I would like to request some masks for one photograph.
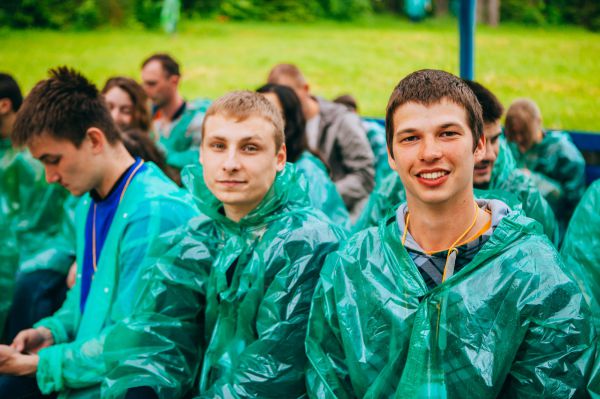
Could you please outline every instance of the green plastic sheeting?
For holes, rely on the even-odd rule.
[[[206,112],[212,101],[207,99],[199,99],[192,101],[187,101],[185,109],[181,116],[167,127],[156,130],[155,124],[153,134],[159,138],[159,142],[166,154],[166,158],[167,164],[176,168],[181,169],[187,165],[197,164],[199,161],[199,148],[201,137],[201,126]]]
[[[596,329],[600,332],[600,179],[589,187],[574,213],[563,241],[561,249],[561,254],[567,268],[572,274],[584,293],[593,311],[593,318]]]
[[[193,206],[191,197],[177,187],[153,163],[146,163],[146,168],[138,173],[131,182],[117,209],[102,251],[83,314],[80,310],[81,273],[78,269],[75,285],[68,293],[64,304],[55,314],[36,323],[35,327],[43,326],[51,330],[55,344],[39,352],[39,362],[36,377],[41,391],[46,394],[58,390],[61,398],[98,398],[100,385],[106,374],[103,350],[105,337],[116,322],[130,316],[139,268],[145,256],[149,241],[161,234],[184,224],[198,213]],[[83,264],[85,226],[90,204],[89,194],[85,194],[78,205],[76,217],[77,263],[79,267]]]
[[[294,164],[298,173],[304,177],[308,185],[307,190],[310,204],[315,208],[320,210],[330,218],[333,223],[343,228],[347,231],[350,231],[350,217],[342,198],[333,182],[329,176],[325,165],[315,156],[306,150]]]
[[[572,213],[585,190],[585,160],[566,132],[546,132],[542,141],[534,145],[522,155],[516,145],[511,144],[512,152],[516,160],[518,168],[527,168],[531,173],[531,177],[540,191],[553,209],[562,232],[565,230]]]
[[[18,250],[17,240],[7,219],[0,217],[0,237],[2,237],[2,245],[0,245],[0,335],[2,334],[8,312],[9,312],[14,290],[15,275],[18,264],[19,255]]]
[[[4,322],[11,305],[16,273],[25,273],[38,270],[49,269],[66,274],[74,258],[74,243],[64,239],[63,230],[73,223],[67,209],[62,210],[69,193],[58,185],[50,185],[46,182],[43,165],[27,152],[18,150],[12,147],[9,139],[0,139],[0,224],[11,231],[3,242],[7,251],[13,252],[10,248],[16,248],[18,252],[16,258],[12,255],[4,257],[0,274],[2,293],[0,297],[0,337],[4,326]]]
[[[559,228],[555,217],[549,205],[535,186],[532,180],[521,171],[514,168],[514,160],[505,142],[501,142],[500,151],[493,168],[488,190],[474,190],[477,198],[502,200],[513,209],[521,210],[528,216],[541,223],[545,233],[556,246],[559,241]],[[353,231],[357,232],[368,227],[377,225],[381,219],[395,210],[401,202],[407,200],[403,185],[398,175],[394,173],[386,177],[380,185],[371,195],[361,215],[354,226]]]
[[[430,290],[401,242],[401,232],[395,215],[354,236],[338,251],[327,258],[312,304],[306,346],[310,367],[306,374],[309,395],[314,398],[497,398],[531,398],[542,397],[567,398],[584,396],[595,353],[595,332],[589,320],[590,311],[578,287],[564,272],[558,254],[533,220],[512,212],[501,220],[491,236],[472,261],[445,282]]]
[[[305,396],[305,376],[306,358],[303,345],[311,299],[325,256],[335,249],[344,235],[342,230],[332,225],[322,213],[308,206],[308,199],[297,179],[293,165],[289,164],[277,176],[273,185],[260,204],[237,224],[222,215],[222,205],[208,190],[204,183],[201,167],[186,168],[183,181],[193,192],[200,208],[206,215],[193,220],[186,227],[161,238],[150,251],[153,258],[144,276],[145,285],[138,296],[135,314],[130,320],[119,324],[107,339],[106,347],[111,351],[108,365],[112,370],[102,392],[104,398],[122,398],[129,387],[151,386],[161,398],[177,398],[193,387],[193,392],[202,398],[230,397],[293,398]]]
[[[386,134],[384,126],[374,121],[363,120],[363,125],[367,133],[367,137],[374,155],[375,179],[375,187],[377,187],[383,179],[390,174],[395,173],[390,167],[388,162],[387,151]]]

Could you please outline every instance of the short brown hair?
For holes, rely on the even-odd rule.
[[[115,86],[123,90],[129,95],[134,107],[134,112],[132,120],[131,128],[141,129],[146,132],[150,131],[151,119],[150,111],[148,107],[148,98],[143,88],[133,79],[127,77],[118,76],[116,77],[108,78],[102,91],[104,95]]]
[[[175,59],[168,54],[164,53],[155,53],[143,61],[142,68],[143,68],[149,63],[153,61],[158,61],[161,65],[163,70],[166,72],[167,76],[178,75],[176,76],[181,76],[179,64],[175,60]]]
[[[98,91],[95,85],[78,72],[65,66],[49,70],[50,78],[39,82],[25,99],[18,113],[12,134],[12,141],[16,146],[26,145],[32,139],[45,133],[56,138],[69,140],[78,148],[84,139],[89,128],[94,127],[102,131],[110,144],[121,140],[121,135],[112,118],[103,98]]]
[[[282,63],[273,67],[269,73],[267,80],[268,83],[280,84],[279,79],[283,76],[287,77],[291,79],[299,86],[306,84],[306,80],[301,72],[297,66],[293,64],[289,63]]]
[[[473,151],[475,149],[483,131],[482,108],[473,91],[465,84],[463,80],[445,71],[425,69],[411,73],[400,81],[391,94],[386,111],[386,138],[388,149],[391,155],[394,128],[393,115],[400,106],[410,102],[426,105],[430,105],[438,103],[445,99],[464,108],[467,115],[467,122],[473,136]]]
[[[525,98],[521,98],[514,101],[510,106],[506,114],[505,123],[505,134],[510,138],[516,132],[520,134],[527,133],[528,137],[532,137],[536,132],[534,131],[541,126],[541,113],[539,108],[533,100]]]
[[[249,91],[234,91],[223,96],[214,101],[208,109],[204,117],[202,128],[202,138],[204,135],[207,121],[211,116],[218,115],[233,119],[237,122],[241,122],[252,117],[259,117],[265,119],[273,125],[276,150],[278,152],[285,140],[284,131],[284,124],[282,116],[278,109],[261,94]]]

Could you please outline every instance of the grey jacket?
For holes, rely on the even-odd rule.
[[[349,111],[344,106],[320,98],[316,98],[319,104],[320,112],[318,149],[322,157],[327,161],[332,173],[332,178],[350,213],[352,221],[357,218],[368,197],[374,186],[374,156],[365,131],[358,115]]]

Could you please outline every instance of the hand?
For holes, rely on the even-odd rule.
[[[19,353],[26,352],[37,354],[40,350],[53,344],[54,340],[50,330],[44,327],[39,327],[34,329],[27,329],[20,332],[17,335],[14,339],[10,347]]]
[[[77,265],[75,261],[70,268],[66,279],[66,284],[69,289],[73,287],[75,283],[77,271]]]
[[[37,371],[37,367],[39,359],[38,355],[24,355],[20,353],[15,349],[6,345],[0,345],[0,374],[7,374],[19,376],[23,376],[33,374]]]

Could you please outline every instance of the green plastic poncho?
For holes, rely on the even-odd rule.
[[[204,183],[200,166],[188,168],[184,180],[194,193],[199,206],[208,216],[192,220],[187,227],[161,238],[151,251],[155,259],[147,270],[132,320],[120,323],[106,341],[112,352],[108,367],[113,369],[102,392],[104,398],[122,398],[129,387],[150,386],[163,398],[180,398],[197,381],[194,391],[201,398],[234,398],[239,397],[292,398],[305,396],[304,371],[307,363],[303,345],[311,299],[325,256],[336,248],[344,233],[330,223],[323,213],[308,207],[308,199],[298,181],[292,164],[277,174],[275,182],[258,207],[236,223],[222,215],[222,205],[208,190]]]
[[[559,231],[556,219],[549,205],[535,186],[532,180],[521,171],[515,168],[514,159],[507,146],[506,142],[501,139],[498,157],[494,165],[488,190],[475,190],[475,197],[485,199],[499,199],[507,204],[514,210],[521,210],[528,216],[542,224],[545,233],[556,246],[559,241]],[[368,227],[375,226],[388,214],[396,209],[400,203],[406,201],[406,196],[403,185],[398,175],[395,173],[385,178],[378,188],[372,193],[360,217],[352,230],[356,232]]]
[[[390,174],[395,173],[389,166],[387,154],[387,147],[385,127],[379,123],[375,122],[376,121],[363,120],[363,125],[367,133],[367,137],[374,155],[375,179],[375,187],[377,187],[384,178]]]
[[[39,352],[39,361],[36,378],[43,394],[60,391],[60,398],[74,397],[99,398],[99,385],[107,373],[103,351],[105,337],[116,322],[130,315],[139,266],[143,260],[150,240],[160,234],[182,225],[199,212],[193,207],[191,197],[184,191],[180,189],[152,163],[146,163],[146,168],[138,173],[131,182],[117,209],[102,251],[83,314],[80,310],[81,273],[78,269],[75,286],[69,291],[64,304],[55,314],[36,323],[35,327],[43,326],[51,330],[55,344]],[[85,225],[90,204],[89,193],[82,197],[77,210],[76,220],[77,250],[77,265],[83,265]]]
[[[3,245],[10,247],[10,236],[12,236],[14,244],[18,251],[18,257],[5,258],[1,271],[2,277],[0,303],[0,337],[4,327],[4,322],[11,305],[16,273],[25,273],[45,269],[49,269],[66,274],[74,258],[74,243],[63,240],[63,228],[73,222],[70,215],[62,209],[69,193],[60,186],[47,184],[43,166],[27,152],[14,149],[8,139],[0,139],[0,223],[10,229],[11,235],[3,239]],[[8,259],[14,259],[14,264],[8,264]]]
[[[166,33],[174,33],[180,18],[180,11],[181,5],[179,0],[163,0],[163,5],[161,11],[161,24],[163,28]]]
[[[527,168],[531,173],[531,177],[540,191],[553,209],[562,232],[565,230],[571,215],[585,190],[585,161],[582,155],[572,142],[567,133],[561,132],[546,132],[542,141],[533,146],[522,155],[516,145],[511,144],[512,152],[516,160],[518,168]]]
[[[185,109],[181,116],[176,120],[166,125],[158,125],[155,123],[153,127],[153,134],[159,138],[159,143],[165,151],[167,158],[167,164],[181,170],[185,165],[197,164],[199,159],[199,147],[201,139],[201,128],[204,116],[212,101],[207,99],[198,99],[193,101],[187,101]]]
[[[498,397],[519,398],[549,397],[564,398],[583,396],[594,357],[594,331],[589,321],[590,311],[578,287],[564,272],[558,254],[533,220],[512,212],[503,218],[473,260],[442,284],[430,290],[401,242],[401,232],[395,215],[383,220],[379,225],[356,234],[338,251],[327,258],[313,299],[306,344],[310,367],[306,374],[309,396],[316,398],[494,398]]]
[[[2,237],[2,245],[0,245],[0,335],[2,334],[6,319],[9,312],[13,296],[15,275],[18,264],[19,254],[18,249],[17,240],[8,220],[0,215],[0,237]]]
[[[308,184],[307,190],[310,203],[313,207],[320,210],[328,216],[333,223],[337,225],[350,232],[350,216],[341,196],[337,190],[335,185],[329,176],[325,165],[315,156],[306,150],[294,164],[298,173],[303,176]]]
[[[574,213],[563,241],[561,249],[561,254],[567,268],[572,274],[584,293],[593,311],[593,318],[596,329],[600,332],[600,179],[589,187]]]

